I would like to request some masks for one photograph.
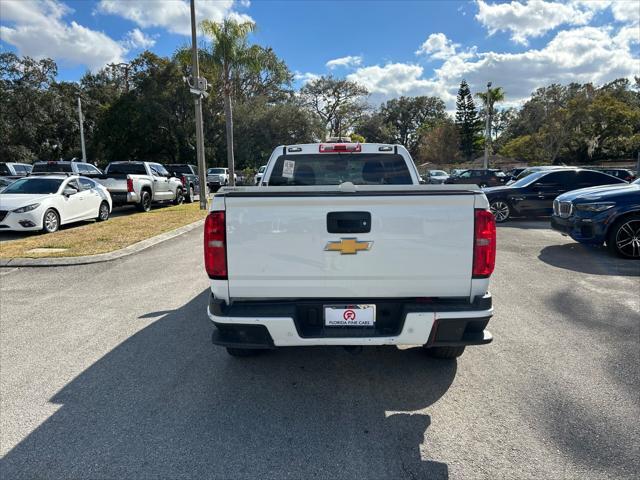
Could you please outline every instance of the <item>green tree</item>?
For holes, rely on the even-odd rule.
[[[427,130],[421,135],[418,153],[418,157],[421,162],[429,162],[435,164],[445,164],[457,162],[460,159],[459,138],[458,130],[454,122],[450,118],[445,118],[438,123]]]
[[[446,108],[444,103],[440,98],[427,96],[407,97],[402,97],[390,100],[381,106],[380,111],[385,127],[385,131],[388,137],[387,143],[399,143],[405,146],[413,156],[417,154],[420,140],[420,131],[433,127],[446,118]]]
[[[201,26],[205,34],[209,36],[212,42],[212,47],[206,58],[210,64],[218,73],[221,80],[224,99],[224,103],[226,134],[227,158],[229,172],[230,184],[234,185],[234,173],[235,169],[234,160],[233,119],[232,96],[234,83],[233,81],[234,71],[241,69],[256,73],[261,71],[261,60],[263,60],[260,50],[248,45],[248,35],[255,30],[255,23],[247,21],[241,22],[228,18],[221,22],[203,21]]]
[[[308,83],[300,89],[300,95],[304,105],[320,118],[326,129],[328,136],[343,136],[351,133],[352,128],[364,115],[368,108],[364,100],[368,93],[367,89],[354,82],[343,79],[337,79],[332,76],[323,76]]]
[[[479,134],[481,130],[481,126],[476,108],[467,81],[463,79],[457,94],[455,122],[457,127],[460,140],[460,149],[466,160],[470,160],[478,149],[481,138]]]

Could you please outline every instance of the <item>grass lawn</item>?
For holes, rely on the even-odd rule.
[[[178,228],[204,218],[207,212],[199,210],[198,202],[176,206],[157,207],[148,212],[139,212],[132,210],[123,215],[112,218],[105,222],[83,222],[67,225],[57,232],[52,234],[34,233],[19,239],[0,242],[0,258],[17,258],[60,257],[88,255],[110,252],[162,233]],[[26,253],[35,248],[54,248],[67,250],[58,252]]]

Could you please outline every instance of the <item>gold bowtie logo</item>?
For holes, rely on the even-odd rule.
[[[366,251],[371,249],[373,242],[369,241],[359,241],[355,238],[344,238],[339,241],[329,241],[325,247],[325,251],[339,251],[342,255],[349,254],[356,254],[360,251]]]

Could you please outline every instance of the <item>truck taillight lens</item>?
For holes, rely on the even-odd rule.
[[[132,192],[134,191],[133,184],[133,179],[131,178],[127,178],[127,192],[131,193]]]
[[[361,152],[361,143],[348,143],[346,144],[323,144],[319,145],[319,152],[322,153],[345,152]]]
[[[486,278],[491,275],[495,267],[496,247],[496,228],[495,219],[492,213],[487,210],[475,209],[475,216],[474,252],[473,261],[473,269],[472,274],[473,278]]]
[[[183,176],[181,176],[181,182],[183,186],[186,186],[186,178],[183,174]]]
[[[205,266],[208,276],[213,279],[227,280],[227,274],[226,247],[225,215],[225,211],[213,211],[207,217],[205,221],[204,234],[204,256]]]

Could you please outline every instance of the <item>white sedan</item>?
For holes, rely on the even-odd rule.
[[[42,230],[47,233],[52,233],[58,230],[61,225],[79,221],[95,219],[99,221],[104,221],[108,219],[112,208],[112,202],[109,192],[101,185],[89,178],[78,176],[47,175],[26,177],[15,181],[0,193],[0,230],[27,231]]]

